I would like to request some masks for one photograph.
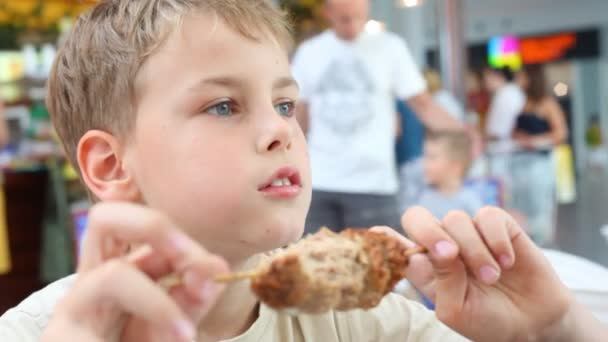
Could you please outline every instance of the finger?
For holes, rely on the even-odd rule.
[[[422,246],[428,249],[431,255],[434,264],[440,265],[445,262],[449,262],[457,258],[459,251],[458,246],[450,236],[442,228],[439,221],[427,210],[421,207],[415,207],[408,210],[402,217],[402,224],[408,236]]]
[[[452,211],[446,215],[443,221],[443,227],[457,243],[460,247],[460,253],[468,269],[476,275],[477,279],[488,285],[494,284],[500,278],[500,268],[474,225],[472,220],[466,213],[458,211]]]
[[[143,272],[149,276],[152,280],[156,281],[172,273],[173,271],[172,266],[168,259],[157,253],[148,245],[140,247],[128,255],[126,259],[128,261],[134,265]]]
[[[214,282],[210,282],[201,295],[196,296],[191,293],[190,289],[187,285],[183,284],[175,286],[169,290],[169,294],[178,305],[193,322],[198,322],[209,313],[217,301],[220,295],[224,290],[226,286]]]
[[[435,299],[435,276],[432,263],[426,255],[418,254],[410,257],[406,273],[408,281],[434,303]]]
[[[511,237],[515,235],[516,231],[513,225],[509,224],[509,219],[508,214],[499,208],[485,207],[480,210],[477,214],[474,221],[476,228],[479,232],[495,258],[503,269],[508,269],[512,267],[515,261],[515,254],[513,249]]]
[[[203,253],[200,247],[174,226],[168,218],[155,211],[138,205],[123,203],[101,203],[92,208],[89,215],[89,224],[85,238],[79,271],[83,271],[94,268],[109,259],[121,255],[104,255],[104,245],[117,240],[119,245],[148,244],[154,249],[167,257],[175,269],[182,269],[189,259],[199,257]]]
[[[461,312],[465,300],[467,285],[467,274],[464,264],[458,256],[459,252],[457,245],[441,226],[439,221],[426,209],[420,207],[416,207],[407,211],[402,220],[403,225],[410,237],[430,251],[430,256],[429,260],[433,266],[435,279],[434,284],[436,306],[438,316],[441,312],[444,322],[448,323],[452,320],[457,319],[457,313]]]
[[[468,276],[464,262],[459,258],[457,258],[439,268],[435,267],[435,308],[437,317],[447,325],[452,327],[460,325],[458,323],[461,318],[466,297],[468,282]]]
[[[92,271],[79,275],[76,284],[65,303],[64,310],[75,321],[90,314],[92,309],[114,305],[118,307],[119,311],[127,313],[149,322],[154,326],[163,327],[167,332],[184,341],[191,341],[194,336],[194,328],[190,320],[180,309],[177,305],[164,291],[145,275],[137,270],[127,262],[118,260],[112,260]]]
[[[406,273],[408,281],[428,298],[434,301],[435,291],[434,282],[435,278],[431,262],[427,256],[422,254],[416,254],[409,257]],[[374,232],[385,234],[398,240],[404,244],[409,249],[417,246],[414,242],[408,239],[391,228],[383,226],[376,226],[369,229]]]
[[[549,265],[541,250],[531,239],[513,217],[507,214],[506,219],[507,230],[510,237],[511,243],[514,253],[513,265],[508,271],[517,274],[527,274],[531,272],[537,272],[542,269],[552,269]]]
[[[417,246],[414,242],[408,239],[404,236],[393,229],[389,227],[385,226],[374,226],[376,227],[371,227],[370,230],[371,231],[384,234],[396,239],[403,243],[404,246],[409,249]]]
[[[133,244],[148,245],[154,251],[153,255],[158,254],[168,262],[171,267],[172,273],[176,273],[182,277],[189,277],[199,281],[197,289],[192,289],[193,292],[200,293],[206,279],[218,274],[228,272],[228,265],[223,259],[211,255],[177,228],[172,223],[167,217],[157,212],[145,207],[124,203],[103,203],[94,207],[89,216],[90,222],[89,230],[86,237],[79,272],[83,272],[92,269],[106,260],[108,256],[104,255],[101,246],[109,239]],[[163,265],[164,260],[152,260],[159,265]],[[194,287],[195,281],[190,281],[189,283]],[[148,268],[145,273],[153,273]],[[152,255],[152,259],[157,257]]]
[[[223,287],[218,288],[214,281],[211,280],[214,275],[229,272],[222,258],[209,254],[198,260],[192,263],[184,274],[176,280],[179,284],[184,284],[189,293],[191,299],[206,301]],[[149,246],[145,246],[132,253],[127,259],[153,280],[156,281],[160,280],[173,272],[172,267],[167,259],[152,250]]]

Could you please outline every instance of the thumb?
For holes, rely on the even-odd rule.
[[[406,273],[408,281],[425,296],[435,303],[435,276],[433,267],[429,258],[425,255],[418,254],[410,257]]]
[[[436,311],[438,318],[448,325],[456,321],[463,308],[467,289],[467,274],[465,266],[459,255],[459,250],[458,246],[443,228],[438,220],[426,209],[420,207],[416,207],[409,210],[402,218],[403,227],[416,242],[428,249],[428,258],[433,266],[435,279],[435,297]]]
[[[435,304],[437,317],[444,323],[449,326],[454,326],[458,319],[460,319],[460,314],[463,310],[466,294],[468,281],[466,269],[464,263],[459,257],[449,260],[444,260],[440,262],[433,262],[435,273]]]
[[[196,297],[191,294],[191,290],[184,285],[177,285],[169,290],[170,295],[189,318],[196,324],[205,318],[205,316],[209,313],[216,303],[221,293],[225,290],[225,286],[209,281],[203,290],[200,297]]]

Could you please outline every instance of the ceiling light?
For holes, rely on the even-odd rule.
[[[556,96],[561,97],[567,96],[569,91],[569,88],[567,84],[563,82],[559,82],[554,86],[553,90]]]
[[[398,0],[397,2],[397,6],[407,8],[415,7],[420,5],[422,4],[422,0]]]

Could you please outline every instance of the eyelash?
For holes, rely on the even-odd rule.
[[[224,100],[208,107],[201,112],[205,113],[221,117],[225,117],[234,115],[237,107],[234,101],[230,100]],[[292,100],[284,100],[274,105],[275,109],[279,115],[289,118],[295,115],[296,102]],[[220,107],[228,104],[230,113],[226,114],[213,113],[211,112],[213,109],[217,109]],[[288,113],[284,115],[278,112],[278,107],[282,106],[287,104],[289,107]]]
[[[289,105],[289,110],[287,115],[283,115],[279,113],[279,115],[281,115],[289,118],[294,116],[295,115],[295,111],[296,105],[295,101],[289,100],[285,100],[276,104],[275,107],[276,108],[283,105]]]
[[[229,116],[234,114],[235,108],[236,107],[234,101],[230,100],[222,100],[222,101],[212,105],[203,110],[202,112],[213,115],[220,116],[220,117],[225,116]],[[214,113],[210,112],[214,109],[218,109],[221,105],[222,107],[224,105],[228,105],[229,107],[230,113],[228,114],[222,114]]]

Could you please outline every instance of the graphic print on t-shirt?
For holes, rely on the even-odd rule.
[[[342,56],[330,63],[322,75],[315,92],[319,100],[318,118],[338,136],[347,137],[366,127],[373,115],[372,93],[374,92],[374,85],[372,79],[363,62],[355,56]]]

